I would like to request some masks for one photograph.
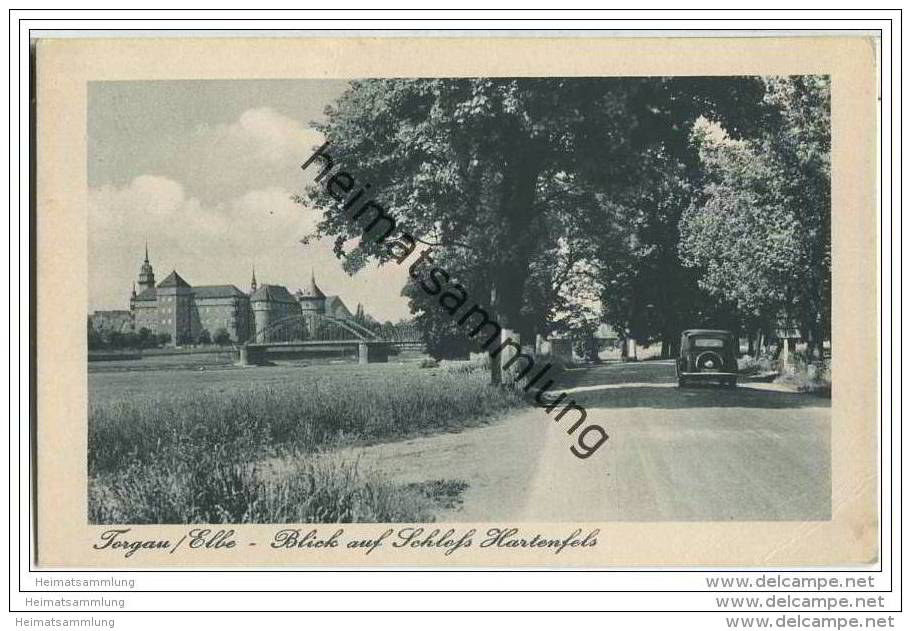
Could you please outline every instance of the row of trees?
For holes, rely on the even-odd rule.
[[[136,332],[132,331],[123,332],[115,330],[98,330],[93,327],[90,320],[87,328],[88,350],[120,350],[125,349],[136,350],[156,348],[169,344],[172,340],[172,336],[168,333],[154,333],[150,329],[143,327]],[[230,335],[226,329],[220,328],[212,335],[205,329],[200,332],[194,342],[201,345],[216,344],[223,346],[231,343]]]
[[[93,327],[90,320],[87,327],[88,335],[88,350],[111,350],[156,348],[172,342],[171,334],[166,333],[156,334],[146,328],[141,328],[138,332],[130,331],[123,332],[111,329],[98,330]]]
[[[406,340],[410,338],[415,324],[409,319],[401,319],[395,323],[389,320],[381,322],[369,314],[365,312],[362,304],[358,303],[355,314],[352,319],[357,323],[374,332],[384,339],[393,340]]]
[[[830,333],[829,84],[827,77],[777,77],[548,79],[398,79],[354,81],[315,127],[327,137],[333,157],[357,176],[359,187],[369,182],[383,206],[433,254],[433,260],[488,309],[512,336],[530,344],[536,334],[592,332],[602,320],[643,343],[661,340],[672,351],[683,328],[715,325],[752,334],[772,334],[782,318],[793,320],[818,348]],[[354,223],[320,183],[299,200],[324,211],[314,236],[331,236],[346,269],[354,273],[369,262],[390,263],[394,253]],[[432,347],[442,349],[468,344],[464,327],[458,327],[430,296],[413,284],[405,288],[415,320]]]

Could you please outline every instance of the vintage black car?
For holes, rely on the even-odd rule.
[[[731,332],[725,330],[693,329],[682,332],[679,356],[676,363],[676,372],[679,386],[683,387],[688,383],[700,381],[713,381],[732,388],[736,387],[738,367],[737,367],[738,341]]]

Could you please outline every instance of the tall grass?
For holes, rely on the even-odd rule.
[[[303,463],[291,473],[276,477],[264,474],[254,466],[201,455],[199,459],[170,461],[167,457],[144,464],[134,464],[112,474],[104,474],[90,478],[89,493],[89,518],[91,523],[166,524],[185,523],[327,523],[433,521],[433,498],[414,486],[396,485],[382,479],[377,474],[362,474],[355,463],[322,459]]]
[[[319,382],[298,386],[291,384],[266,387],[251,386],[241,390],[176,395],[138,396],[92,404],[89,411],[88,472],[115,471],[129,464],[147,461],[150,457],[169,452],[181,458],[181,452],[199,446],[223,455],[260,450],[264,458],[275,448],[293,448],[306,451],[322,447],[395,438],[436,430],[458,429],[520,404],[521,400],[516,394],[487,386],[484,374],[459,375],[439,373],[420,379],[401,379],[397,381]]]
[[[139,395],[91,402],[89,413],[88,459],[90,520],[94,523],[255,523],[365,521],[428,521],[432,501],[414,488],[398,486],[358,470],[357,465],[310,455],[333,447],[398,438],[428,432],[460,429],[522,403],[516,393],[487,386],[485,375],[419,371],[420,375],[405,372],[397,379],[348,381],[340,379],[263,387],[255,385],[229,391],[205,391],[175,395]],[[271,456],[290,456],[302,463],[296,471],[280,477],[264,476],[255,464]]]

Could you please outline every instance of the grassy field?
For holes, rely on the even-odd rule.
[[[142,353],[141,359],[95,360],[88,363],[88,373],[107,372],[114,372],[118,373],[138,371],[142,372],[168,370],[180,370],[231,366],[236,361],[233,350],[226,350],[189,353],[157,353],[147,350]]]
[[[412,364],[289,366],[251,368],[205,365],[193,369],[127,370],[89,373],[89,510],[92,523],[244,523],[386,521],[429,521],[436,502],[450,500],[460,481],[433,480],[422,486],[395,487],[375,472],[361,470],[357,463],[313,455],[347,445],[396,440],[424,433],[456,430],[485,422],[522,403],[513,392],[487,387],[485,372],[440,368],[422,369]],[[292,457],[300,466],[281,478],[262,474],[256,464],[274,456]]]

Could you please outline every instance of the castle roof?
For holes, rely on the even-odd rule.
[[[340,297],[336,295],[331,295],[326,297],[326,313],[337,316],[347,317],[351,317],[352,314]]]
[[[300,298],[309,299],[322,299],[326,297],[320,288],[316,285],[314,276],[311,272],[311,277],[309,286],[302,289],[297,292],[297,296]]]
[[[190,286],[176,271],[172,271],[166,278],[157,285],[158,288],[168,288],[172,287],[189,288]]]
[[[233,285],[229,284],[227,285],[219,285],[193,286],[193,292],[196,299],[211,299],[231,297],[246,297],[246,294]]]
[[[133,298],[134,301],[155,301],[157,298],[157,292],[155,287],[151,287],[145,289]]]
[[[297,302],[287,289],[286,287],[278,285],[271,285],[265,284],[260,286],[257,290],[251,297],[251,302],[272,302],[293,303]]]

